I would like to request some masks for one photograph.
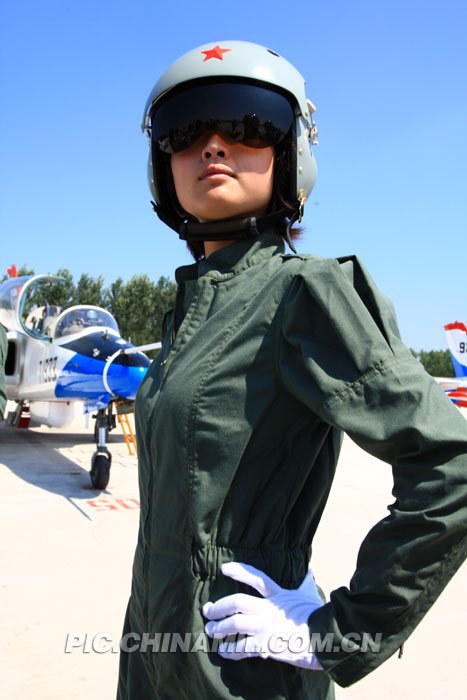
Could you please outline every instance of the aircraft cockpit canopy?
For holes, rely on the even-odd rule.
[[[38,275],[27,278],[23,278],[24,282],[19,289],[17,309],[17,322],[23,331],[35,338],[52,341],[53,327],[55,322],[62,310],[62,304],[67,302],[68,296],[65,279],[52,275]],[[18,277],[16,281],[22,279]]]
[[[63,309],[68,306],[70,293],[64,278],[51,275],[34,275],[11,278],[0,285],[0,322],[9,330],[25,332],[30,336],[37,339],[51,342],[53,338],[58,339],[94,327],[98,327],[119,333],[117,323],[111,314],[100,307],[88,305],[73,306]]]
[[[10,329],[17,326],[17,312],[19,299],[21,291],[26,282],[32,278],[29,276],[22,276],[20,277],[10,278],[0,285],[0,322],[6,327]]]
[[[58,316],[61,312],[60,300],[66,296],[64,289],[65,279],[51,275],[34,275],[10,278],[0,285],[0,322],[9,330],[24,331],[33,337],[43,339],[48,339],[46,319]]]
[[[68,335],[78,333],[88,328],[95,327],[101,327],[113,330],[118,333],[118,327],[116,322],[112,315],[103,309],[98,307],[79,306],[75,306],[63,312],[57,323],[55,330],[55,338],[58,339]]]

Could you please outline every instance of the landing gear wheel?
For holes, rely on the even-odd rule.
[[[103,453],[95,452],[92,458],[90,476],[93,488],[100,490],[104,490],[108,485],[110,477],[111,455]]]

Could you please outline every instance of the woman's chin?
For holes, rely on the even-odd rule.
[[[195,215],[199,222],[204,223],[232,219],[239,219],[249,217],[256,217],[264,213],[263,210],[254,209],[253,211],[249,208],[236,204],[225,202],[211,203],[210,207],[203,207],[203,210],[195,213]]]
[[[243,218],[247,215],[242,208],[228,207],[213,207],[197,214],[198,220],[202,223],[206,223],[230,219]]]

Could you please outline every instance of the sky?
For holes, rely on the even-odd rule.
[[[307,96],[315,103],[319,140],[315,153],[320,175],[306,207],[299,251],[330,257],[358,254],[382,291],[394,301],[404,342],[415,349],[446,349],[443,324],[467,318],[465,262],[467,249],[467,9],[466,0],[318,1],[299,4],[237,0],[233,3],[132,0],[40,0],[3,0],[0,4],[0,277],[12,263],[25,264],[41,274],[69,268],[76,279],[84,272],[95,277],[102,274],[106,284],[138,274],[174,279],[175,267],[192,262],[183,242],[152,213],[146,177],[147,141],[139,129],[146,100],[159,75],[180,55],[200,44],[237,39],[264,44],[290,60],[306,78]]]

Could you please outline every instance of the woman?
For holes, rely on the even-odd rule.
[[[148,100],[144,126],[151,138],[150,179],[156,213],[186,241],[197,262],[175,270],[178,287],[175,308],[164,319],[162,349],[138,392],[136,412],[140,471],[141,521],[133,571],[132,591],[125,621],[118,693],[119,700],[220,699],[333,699],[332,680],[347,686],[367,674],[400,647],[462,562],[466,553],[467,433],[464,420],[401,342],[391,307],[355,258],[328,260],[301,254],[285,254],[285,240],[293,250],[294,229],[317,174],[310,145],[316,141],[312,104],[305,97],[303,78],[288,62],[267,48],[243,42],[227,42],[193,50],[174,63],[157,83]],[[328,496],[344,431],[371,454],[392,463],[395,501],[387,518],[375,525],[362,544],[350,588],[338,588],[324,605],[309,571],[311,543]]]

